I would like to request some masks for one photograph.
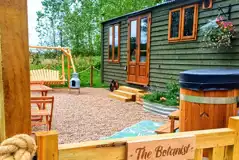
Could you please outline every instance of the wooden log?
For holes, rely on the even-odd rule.
[[[52,49],[56,50],[69,49],[67,48],[63,47],[65,48],[61,47],[55,47],[41,46],[29,46],[29,48],[38,49]]]
[[[29,134],[31,133],[30,108],[30,78],[28,38],[27,8],[27,0],[20,0],[16,1],[0,1],[0,60],[1,61],[0,68],[0,141],[8,137],[10,137],[16,134],[24,133]]]
[[[91,66],[90,71],[90,87],[93,87],[93,73],[94,71],[93,66]]]
[[[68,54],[68,50],[61,48],[61,50],[65,56],[70,57],[69,52]]]
[[[62,54],[62,77],[65,81],[65,63],[64,54]]]
[[[76,72],[75,65],[71,54],[71,50],[69,48],[68,51],[69,56],[70,54],[70,59],[72,67],[74,74]]]
[[[70,64],[70,57],[68,55],[67,59],[68,71],[68,88],[70,88],[70,81],[71,77],[70,73],[71,69]]]
[[[38,148],[37,149],[37,159],[40,160],[58,160],[58,133],[55,131],[50,131],[48,132],[37,132],[36,135],[36,140]]]

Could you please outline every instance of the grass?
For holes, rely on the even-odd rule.
[[[109,87],[105,84],[102,84],[101,81],[101,73],[99,71],[95,70],[94,69],[93,78],[93,87],[96,88],[102,88]],[[90,85],[90,69],[86,71],[80,74],[79,74],[81,82],[81,86],[84,87],[89,87]]]
[[[97,70],[100,70],[100,66],[101,60],[100,56],[88,57],[84,57],[80,56],[78,57],[74,57],[74,61],[77,74],[78,72],[81,83],[81,87],[90,87],[90,69],[86,70],[88,68],[92,65],[96,68],[93,73],[93,87],[98,88],[105,88],[109,86],[106,84],[101,83],[101,72]],[[60,57],[53,57],[55,58],[49,57],[45,57],[47,56],[43,54],[41,55],[37,55],[37,58],[33,57],[36,55],[32,55],[30,61],[30,70],[37,69],[47,68],[47,66],[51,66],[50,69],[57,70],[61,73],[60,74],[62,73],[62,69],[61,60],[57,59]],[[65,75],[67,76],[68,71],[67,66],[67,60],[65,60]],[[64,84],[66,85],[60,86],[51,86],[54,87],[67,87],[68,85],[68,83]],[[73,71],[71,68],[71,73],[72,75]],[[46,55],[49,56],[49,54]],[[34,58],[34,63],[33,61]]]
[[[166,87],[166,91],[162,92],[158,91],[152,91],[152,93],[151,94],[147,94],[142,98],[145,100],[150,102],[157,103],[170,107],[178,106],[179,104],[179,96],[178,98],[179,92],[179,86],[178,84],[174,82],[169,82]]]
[[[170,107],[174,107],[179,105],[179,100],[178,102],[177,98],[173,97],[170,96],[165,93],[161,92],[154,92],[150,94],[144,96],[144,100],[155,103],[157,103]],[[165,100],[161,100],[161,98],[165,98]]]

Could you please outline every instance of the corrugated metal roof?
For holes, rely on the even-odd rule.
[[[181,1],[185,1],[183,0],[167,0],[163,2],[151,7],[148,7],[144,9],[137,11],[126,14],[118,17],[116,17],[112,19],[107,20],[103,22],[102,23],[102,24],[107,22],[111,21],[124,17],[133,15],[143,13],[141,12],[145,12],[151,9],[156,8],[156,7],[166,5],[174,2]]]

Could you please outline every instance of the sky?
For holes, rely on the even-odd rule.
[[[29,44],[32,45],[38,45],[39,40],[38,37],[37,33],[35,29],[37,24],[37,20],[36,22],[37,17],[36,12],[40,10],[42,10],[41,0],[28,0],[28,22],[29,38]]]

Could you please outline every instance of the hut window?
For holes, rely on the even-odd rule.
[[[198,16],[198,4],[194,4],[196,5],[192,5],[176,9],[170,11],[169,16],[169,21],[168,40],[171,42],[183,41],[188,40],[196,40],[197,34]]]
[[[180,27],[181,13],[181,9],[177,9],[170,11],[169,24],[169,40],[180,40]]]
[[[203,0],[203,4],[202,5],[203,9],[207,9],[212,8],[213,4],[212,0]]]
[[[116,24],[109,27],[109,40],[108,53],[108,57],[109,61],[113,62],[118,63],[120,59],[120,28],[119,24]]]
[[[198,18],[198,5],[191,5],[193,6],[188,6],[183,8],[182,15],[183,15],[182,22],[182,26],[181,30],[182,35],[181,39],[184,40],[195,40],[197,36],[197,32]]]

